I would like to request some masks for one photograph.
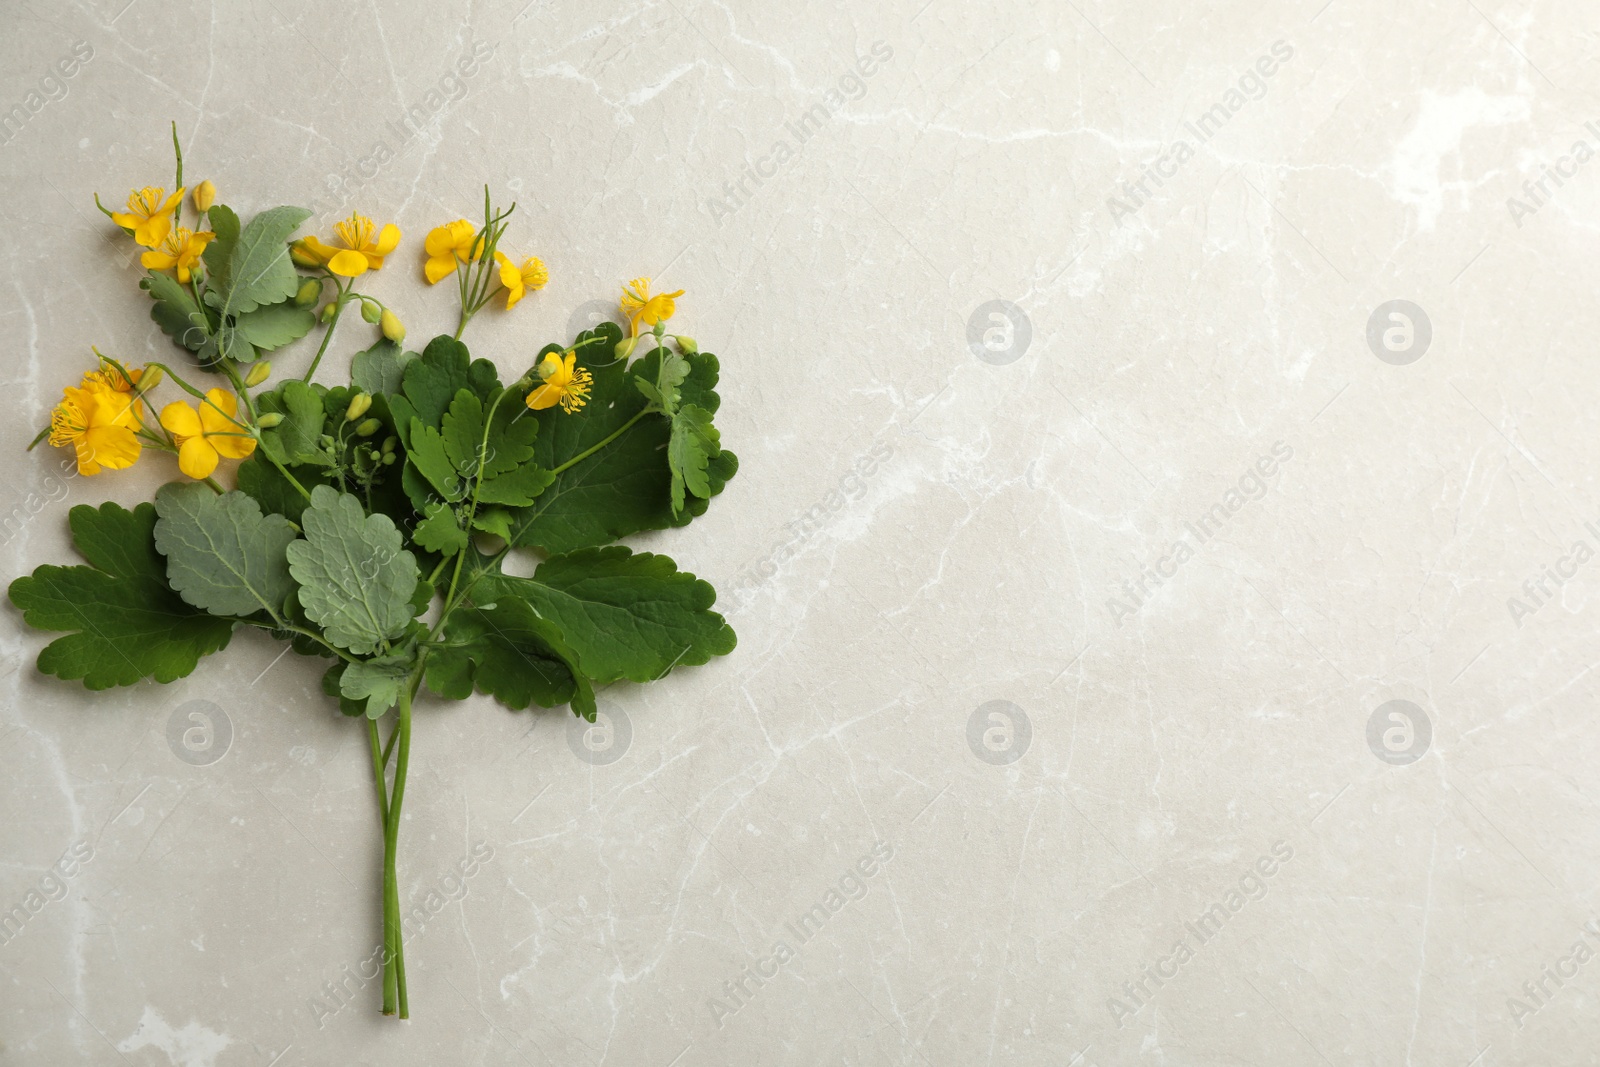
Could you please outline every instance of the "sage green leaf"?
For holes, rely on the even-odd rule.
[[[167,274],[151,273],[140,283],[154,300],[150,316],[174,342],[190,351],[199,351],[205,344],[211,333],[210,321],[189,290]]]
[[[386,515],[367,515],[355,495],[343,494],[326,485],[312,491],[312,500],[300,518],[305,538],[288,545],[289,570],[300,586],[299,599],[308,616],[321,627],[329,641],[357,655],[365,655],[404,632],[412,617],[410,600],[417,586],[418,566],[393,521]]]
[[[284,206],[270,209],[255,216],[243,229],[233,247],[226,276],[227,286],[214,285],[212,290],[220,295],[216,305],[224,318],[250,312],[263,305],[275,304],[291,298],[297,290],[300,280],[289,257],[287,240],[311,213],[301,208]]]
[[[295,586],[288,570],[286,548],[297,536],[289,521],[281,515],[263,515],[257,502],[244,492],[232,491],[219,496],[203,484],[191,482],[166,484],[157,491],[155,505],[159,518],[153,530],[156,547],[167,559],[168,584],[188,603],[217,615],[247,616],[264,610],[276,620]]]
[[[325,694],[336,699],[339,705],[341,713],[347,716],[356,717],[365,715],[367,703],[363,700],[355,700],[343,695],[341,689],[342,675],[349,663],[344,660],[339,660],[327,669],[322,678],[321,687]]]
[[[83,505],[72,508],[69,519],[75,545],[91,566],[43,566],[11,583],[8,593],[28,624],[41,630],[66,632],[46,646],[38,656],[38,670],[65,680],[80,680],[90,690],[132,685],[147,677],[165,683],[190,674],[202,656],[225,648],[235,624],[207,614],[184,602],[166,583],[166,561],[155,547],[153,531],[158,518],[154,505],[144,502],[130,512],[111,502],[96,508]]]
[[[410,652],[347,664],[340,677],[340,695],[353,701],[365,701],[365,715],[374,720],[399,701],[401,692],[415,663],[415,656]]]
[[[466,547],[468,543],[467,533],[460,528],[454,509],[446,503],[434,503],[428,506],[426,518],[416,526],[412,533],[413,540],[424,548],[444,556],[452,556]]]
[[[206,268],[208,285],[215,291],[225,292],[230,284],[231,260],[240,235],[240,221],[236,213],[224,205],[214,203],[207,216],[216,237],[208,243],[202,254]]]
[[[246,336],[236,325],[225,323],[215,331],[213,336],[216,346],[216,354],[243,364],[254,362],[258,355]]]
[[[326,416],[321,387],[290,378],[275,390],[261,395],[256,402],[260,413],[276,413],[284,415],[284,420],[276,426],[262,431],[262,447],[285,465],[310,464],[324,466],[332,465],[332,459],[319,443],[324,431]]]
[[[667,453],[672,478],[671,497],[674,516],[684,509],[686,491],[701,499],[711,496],[711,484],[708,469],[709,461],[720,452],[720,435],[712,423],[712,414],[695,404],[684,404],[673,415]]]
[[[526,601],[539,616],[555,625],[566,645],[574,651],[582,674],[598,684],[625,679],[637,682],[653,681],[675,666],[697,665],[733,650],[737,638],[722,616],[710,610],[716,595],[710,584],[677,569],[671,558],[615,546],[553,556],[541,563],[532,578],[485,575],[472,595],[477,603],[493,603],[508,595]]]
[[[405,367],[412,361],[419,358],[416,353],[405,351],[397,344],[382,338],[369,349],[356,353],[352,359],[351,370],[352,384],[358,389],[373,395],[399,392],[403,384]]]
[[[271,351],[297,340],[309,333],[316,321],[316,315],[309,309],[296,306],[292,300],[260,307],[251,312],[240,314],[235,321],[235,327],[245,340],[257,350]]]
[[[577,667],[576,658],[553,623],[539,617],[527,603],[507,594],[491,607],[464,607],[453,613],[445,627],[445,644],[430,653],[424,675],[431,690],[450,699],[464,699],[475,688],[517,711],[534,704],[548,708],[570,703],[575,713],[593,721],[596,714],[593,687]]]

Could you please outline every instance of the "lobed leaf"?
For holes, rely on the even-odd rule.
[[[155,508],[160,517],[153,530],[156,549],[165,556],[168,584],[188,603],[217,615],[247,616],[264,610],[276,620],[295,585],[288,568],[286,549],[296,538],[295,530],[283,515],[263,515],[257,502],[244,492],[234,491],[219,495],[201,483],[170,483],[157,490]]]

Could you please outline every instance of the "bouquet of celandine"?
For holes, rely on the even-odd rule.
[[[335,225],[337,244],[292,235],[310,213],[294,207],[273,207],[244,222],[203,182],[193,190],[194,229],[185,224],[181,151],[173,194],[147,187],[129,196],[126,213],[102,210],[140,245],[152,316],[184,358],[135,366],[105,355],[65,395],[37,440],[75,449],[80,474],[129,468],[147,451],[171,453],[182,476],[130,512],[113,503],[71,509],[70,531],[88,566],[44,566],[10,584],[10,597],[33,627],[63,633],[38,654],[39,670],[96,689],[184,677],[243,626],[265,630],[326,665],[322,688],[366,729],[384,844],[384,1013],[408,1016],[396,860],[415,699],[423,688],[447,700],[489,694],[513,709],[564,705],[593,722],[597,684],[648,681],[733,650],[735,634],[713,607],[715,590],[661,555],[629,551],[619,537],[689,523],[736,472],[737,459],[718,442],[717,358],[664,328],[681,293],[652,293],[645,277],[623,286],[619,307],[630,334],[609,322],[533,354],[530,367],[508,384],[459,339],[468,321],[497,298],[509,309],[548,280],[539,258],[516,263],[499,249],[511,215],[485,202],[481,227],[462,219],[432,230],[424,241],[426,281],[458,280],[461,327],[409,352],[399,317],[355,286],[397,252],[401,231],[357,215]],[[383,335],[353,356],[350,383],[328,386],[312,379],[343,312],[354,305]],[[301,376],[276,379],[264,356],[304,337],[321,323],[323,340]],[[539,562],[531,578],[509,575],[501,565],[514,549],[533,550]],[[234,461],[237,489],[226,489],[216,474]]]

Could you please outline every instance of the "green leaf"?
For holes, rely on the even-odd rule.
[[[464,494],[464,487],[457,476],[457,471],[449,456],[447,444],[439,431],[423,424],[420,418],[412,417],[410,429],[410,442],[407,455],[408,462],[448,501],[460,500]],[[425,502],[413,495],[413,500],[422,508]]]
[[[402,388],[405,368],[412,361],[419,358],[416,353],[404,351],[401,346],[385,339],[381,339],[368,350],[356,353],[352,359],[351,372],[352,384],[358,389],[374,395],[381,393],[398,393]]]
[[[353,717],[363,716],[366,711],[366,701],[354,700],[343,695],[341,689],[342,675],[348,665],[347,661],[339,660],[329,667],[322,677],[321,688],[325,694],[337,700],[342,714]]]
[[[190,351],[199,351],[211,334],[210,322],[188,289],[167,274],[151,273],[140,283],[154,299],[150,316],[174,342]]]
[[[385,515],[366,515],[357,497],[340,493],[328,486],[318,486],[302,516],[304,539],[293,542],[287,552],[291,574],[300,585],[299,599],[308,616],[320,626],[332,643],[361,656],[372,652],[383,643],[402,634],[412,617],[409,601],[417,586],[418,566],[393,521]]]
[[[296,306],[292,300],[260,307],[251,312],[240,314],[234,324],[240,335],[256,349],[271,351],[297,340],[309,333],[317,319],[311,310]]]
[[[457,392],[441,422],[441,435],[449,461],[459,476],[469,481],[476,479],[479,466],[479,454],[486,444],[484,429],[484,403],[469,389],[463,388]]]
[[[501,388],[494,365],[485,359],[471,360],[467,346],[445,335],[440,335],[428,344],[421,357],[408,363],[403,374],[403,396],[407,411],[398,404],[393,405],[397,425],[409,427],[412,415],[420,419],[424,425],[437,429],[441,426],[443,417],[460,390],[467,389],[484,401],[490,400]]]
[[[720,435],[712,423],[712,415],[698,405],[684,404],[673,415],[667,453],[672,477],[671,496],[674,516],[684,509],[686,491],[700,498],[710,498],[711,484],[708,469],[709,461],[720,452]]]
[[[254,362],[258,354],[242,330],[233,324],[225,323],[218,328],[213,336],[216,346],[216,354],[243,364]]]
[[[365,701],[365,715],[374,720],[399,701],[402,686],[406,683],[415,662],[414,652],[408,652],[347,664],[341,674],[339,690],[341,697],[354,701]]]
[[[466,547],[468,543],[468,536],[459,526],[454,509],[446,503],[435,503],[428,506],[426,518],[415,527],[412,533],[413,540],[424,548],[444,556],[452,556]]]
[[[206,267],[208,283],[211,288],[218,291],[225,291],[229,286],[231,261],[240,233],[240,221],[236,213],[225,205],[214,204],[207,214],[215,237],[204,249],[202,257]]]
[[[667,456],[672,426],[665,417],[648,414],[614,441],[561,472],[530,506],[516,510],[509,524],[512,543],[554,553],[607,544],[634,533],[684,525],[706,510],[709,497],[718,494],[737,469],[737,457],[723,448],[705,466],[705,497],[690,495],[678,513],[672,508],[673,473]],[[620,333],[614,324],[606,323],[579,336],[578,352],[606,352],[590,366],[593,377],[591,399],[578,415],[569,415],[556,408],[534,413],[540,428],[534,449],[538,466],[552,471],[605,439],[645,408],[648,401],[634,383],[638,380],[653,383],[659,378],[659,355],[655,350],[626,370],[619,361],[604,363]],[[714,355],[702,353],[686,358],[689,371],[679,390],[681,401],[714,413],[720,401],[714,391],[719,366]],[[597,339],[599,343],[585,345],[586,339]]]
[[[552,556],[540,565],[531,579],[499,575],[485,576],[472,596],[477,603],[492,603],[507,595],[526,601],[538,615],[554,624],[576,656],[582,674],[602,684],[622,679],[643,683],[660,677],[675,666],[702,664],[735,648],[735,633],[720,615],[710,610],[716,595],[710,584],[677,569],[671,558],[616,546]]]
[[[201,657],[227,646],[235,624],[209,615],[186,603],[166,585],[166,561],[155,548],[153,530],[158,517],[154,505],[145,502],[130,512],[111,502],[97,508],[81,505],[72,509],[69,521],[77,549],[92,566],[43,566],[11,583],[8,593],[28,624],[42,630],[67,632],[44,648],[38,656],[38,670],[66,680],[80,680],[92,691],[133,684],[147,677],[165,683],[192,673]]]
[[[156,493],[155,507],[160,517],[153,530],[157,550],[167,557],[167,577],[172,588],[188,603],[217,615],[247,616],[263,610],[277,620],[288,596],[295,590],[284,551],[297,536],[289,521],[280,515],[263,516],[257,501],[239,490],[217,495],[205,485],[193,482],[164,484]]]
[[[311,213],[301,208],[284,206],[270,209],[255,216],[242,230],[232,250],[226,275],[227,286],[213,285],[213,291],[220,294],[216,305],[224,318],[253,311],[258,307],[278,303],[293,296],[300,280],[289,257],[287,240]]]
[[[256,402],[260,413],[281,413],[285,420],[276,426],[262,431],[262,447],[285,465],[310,464],[322,466],[331,465],[332,459],[319,443],[324,430],[326,416],[321,387],[290,378],[275,390],[261,395]]]
[[[238,488],[256,500],[264,513],[281,515],[297,525],[308,502],[305,496],[291,484],[265,454],[263,450],[258,450],[238,466],[236,476]],[[319,484],[326,484],[323,480],[327,470],[308,466],[290,468],[296,479],[309,491]]]
[[[430,689],[447,698],[464,699],[475,688],[517,711],[534,704],[550,708],[571,702],[574,711],[593,722],[596,710],[592,686],[577,667],[576,658],[554,625],[537,614],[527,603],[507,594],[491,607],[464,607],[454,612],[445,627],[446,643],[430,653],[425,674]]]
[[[555,481],[553,472],[531,463],[485,479],[481,485],[478,498],[480,505],[493,504],[520,506],[531,505],[540,494]]]

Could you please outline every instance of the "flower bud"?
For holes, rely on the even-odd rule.
[[[655,323],[652,332],[658,339],[665,335],[665,327],[664,322],[659,321]]]
[[[388,340],[397,344],[403,341],[406,335],[405,327],[391,310],[383,309],[380,319],[380,327],[383,334]]]
[[[396,460],[396,455],[392,452],[385,452],[382,457],[382,463],[386,465],[392,465]]]
[[[675,339],[680,350],[686,354],[695,354],[699,352],[697,342],[691,337],[684,335],[676,335]]]
[[[371,396],[364,392],[358,392],[350,401],[347,407],[345,415],[346,421],[353,421],[361,417],[370,408],[372,400]]]
[[[315,268],[322,265],[321,260],[304,246],[302,242],[297,241],[290,244],[290,257],[293,263],[303,268]]]
[[[308,278],[300,285],[293,299],[296,306],[301,307],[308,307],[316,302],[322,291],[322,279]]]
[[[140,393],[145,393],[155,388],[164,379],[164,372],[161,367],[151,366],[145,368],[139,376],[138,387]]]
[[[196,210],[201,213],[206,213],[215,201],[216,189],[214,183],[208,179],[203,181],[194,188],[192,195],[193,204]]]
[[[374,417],[367,419],[358,425],[355,432],[358,436],[365,437],[369,437],[376,433],[379,428],[383,425],[380,420]],[[374,452],[372,458],[377,458],[378,454]]]
[[[256,363],[251,367],[245,378],[245,384],[252,388],[264,382],[271,375],[271,363],[268,359]]]
[[[381,450],[385,453],[392,453],[400,441],[395,435],[390,435],[385,438],[381,444]]]
[[[322,308],[319,316],[321,321],[325,324],[330,323],[333,319],[339,306],[337,301],[331,301]]]
[[[380,321],[383,311],[380,305],[371,300],[361,299],[361,314],[364,320],[375,325]]]
[[[264,429],[274,427],[283,422],[285,416],[281,413],[273,412],[269,412],[259,416],[257,420],[257,426]]]
[[[637,338],[629,336],[615,346],[615,354],[618,359],[626,360],[632,355],[637,343]]]

